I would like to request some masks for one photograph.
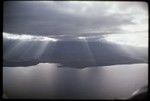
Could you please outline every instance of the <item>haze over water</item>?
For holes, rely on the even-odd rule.
[[[40,98],[44,99],[53,98],[59,99],[60,98],[85,99],[107,99],[126,98],[130,97],[133,92],[138,89],[144,86],[148,85],[148,65],[146,64],[140,64],[118,65],[114,65],[110,66],[86,68],[82,69],[70,68],[58,68],[57,65],[59,64],[49,63],[41,63],[39,64],[34,66],[24,67],[17,67],[13,68],[9,67],[3,67],[3,90],[6,95],[10,98]]]

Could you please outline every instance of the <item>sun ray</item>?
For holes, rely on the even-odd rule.
[[[78,39],[82,40],[84,43],[84,45],[87,51],[89,56],[92,61],[92,63],[96,63],[94,56],[90,48],[86,39],[86,37],[78,37]]]

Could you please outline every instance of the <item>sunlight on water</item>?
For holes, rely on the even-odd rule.
[[[12,98],[59,98],[84,98],[88,99],[92,98],[101,99],[127,98],[132,95],[133,92],[142,87],[146,85],[148,85],[148,65],[146,64],[142,64],[120,65],[116,65],[100,67],[90,67],[82,69],[66,68],[58,68],[58,64],[50,63],[41,63],[35,66],[23,67],[12,67],[14,68],[7,67],[3,67],[3,93],[7,95],[7,97]]]

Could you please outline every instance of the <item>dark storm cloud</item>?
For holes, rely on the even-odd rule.
[[[88,2],[90,3],[78,2],[52,2],[54,1],[48,2],[31,2],[27,1],[23,2],[15,1],[17,2],[5,2],[4,5],[4,23],[3,30],[4,32],[17,33],[27,33],[34,34],[39,35],[37,34],[48,35],[57,35],[69,33],[81,33],[96,32],[111,31],[109,32],[117,31],[121,31],[120,26],[125,25],[131,24],[131,25],[136,23],[132,22],[133,18],[132,16],[129,16],[125,14],[121,14],[116,11],[118,13],[112,13],[108,12],[113,8],[111,8],[112,4],[106,4],[96,3]],[[130,4],[125,4],[128,5],[130,8]],[[117,6],[120,7],[122,6]]]

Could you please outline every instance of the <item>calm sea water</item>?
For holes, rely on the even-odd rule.
[[[34,66],[24,67],[3,67],[3,93],[9,98],[27,98],[48,99],[55,98],[60,99],[64,98],[81,99],[109,99],[126,98],[130,97],[133,92],[138,89],[144,86],[148,85],[148,64],[134,64],[120,65],[116,65],[100,67],[89,67],[81,69],[71,68],[58,68],[58,64],[50,63],[41,63],[39,64]]]

